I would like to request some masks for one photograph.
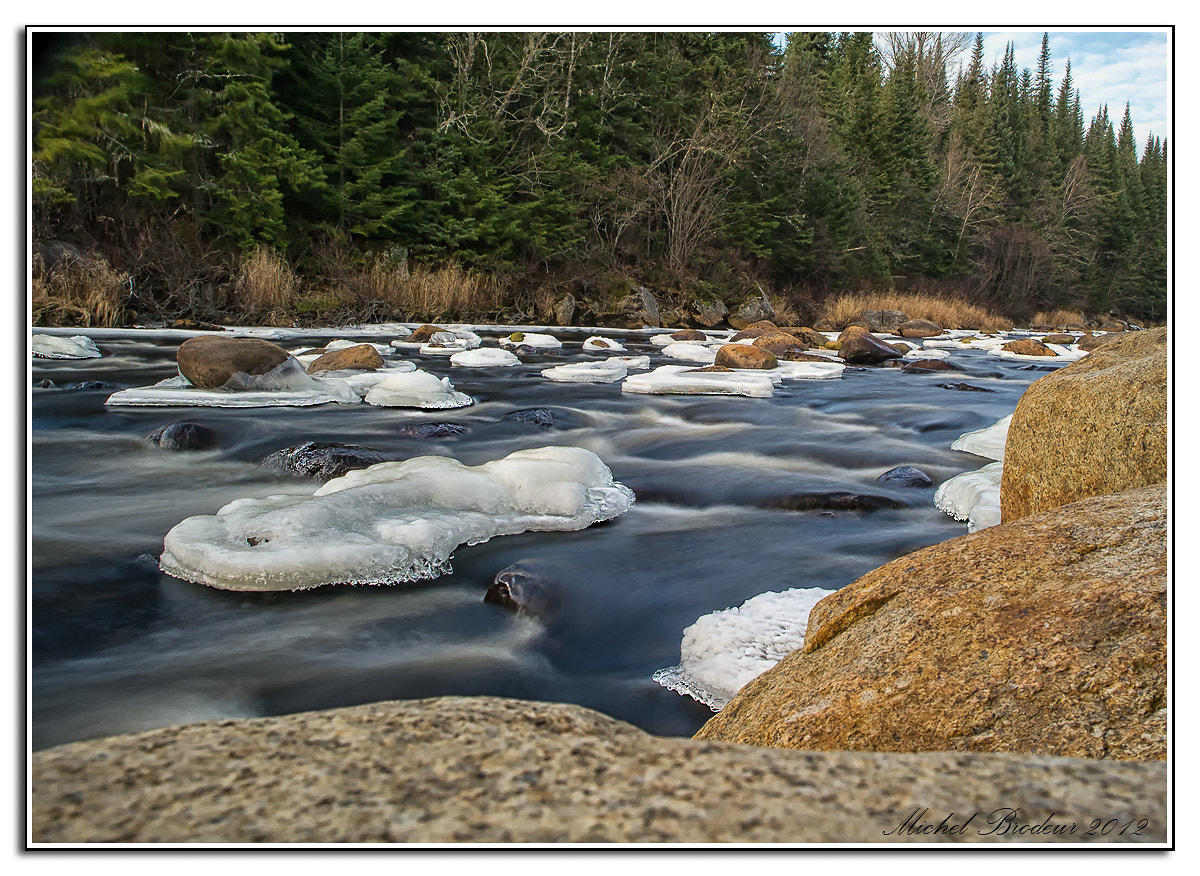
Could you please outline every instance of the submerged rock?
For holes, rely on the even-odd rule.
[[[309,441],[302,444],[275,451],[263,458],[259,464],[265,469],[325,480],[339,477],[352,470],[365,468],[378,463],[388,461],[389,457],[377,451],[355,445]]]
[[[405,424],[397,428],[397,434],[402,437],[422,439],[436,439],[456,437],[467,432],[466,427],[458,424],[446,423],[423,423],[419,424]]]
[[[920,469],[912,466],[899,466],[881,474],[877,479],[879,481],[909,487],[925,487],[932,486],[932,480],[929,475]]]
[[[999,525],[912,553],[876,569],[819,603],[809,617],[804,646],[746,686],[730,704],[695,735],[700,739],[815,750],[1002,752],[1127,760],[1163,759],[1167,752],[1167,489],[1162,485],[1092,498]]]
[[[145,436],[146,441],[168,451],[200,450],[209,449],[218,445],[216,431],[202,424],[188,421],[181,421],[166,425]]]
[[[555,581],[547,574],[547,570],[528,560],[523,560],[506,567],[496,575],[484,598],[485,602],[501,606],[513,611],[520,616],[526,616],[545,620],[553,615],[559,600]]]
[[[943,359],[916,359],[904,363],[901,367],[902,371],[909,373],[917,373],[950,370],[961,370],[955,365]]]
[[[977,386],[962,382],[950,383],[937,384],[938,388],[956,391],[989,392],[995,392],[993,390]]]
[[[908,507],[905,502],[885,496],[845,492],[808,492],[764,499],[756,503],[761,507],[793,511],[873,511]]]
[[[549,429],[556,425],[553,413],[546,409],[525,409],[508,412],[501,417],[503,421],[526,423]]]

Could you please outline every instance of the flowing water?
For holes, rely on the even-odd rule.
[[[580,348],[585,335],[564,332],[559,353],[528,355],[514,368],[454,368],[446,359],[403,353],[475,398],[474,406],[446,411],[336,405],[247,409],[106,407],[114,388],[145,386],[174,375],[179,337],[97,332],[100,360],[33,360],[31,412],[31,736],[33,748],[209,718],[273,715],[379,701],[449,695],[492,695],[579,703],[663,735],[692,735],[711,714],[708,708],[655,684],[653,672],[679,662],[682,631],[702,615],[733,606],[765,591],[813,587],[836,589],[896,557],[967,531],[932,505],[937,484],[989,461],[949,448],[957,436],[1004,418],[1040,370],[971,350],[952,354],[960,372],[902,373],[897,369],[848,369],[840,379],[784,381],[773,398],[623,395],[618,384],[565,384],[543,379],[540,368],[596,358]],[[366,446],[396,459],[438,453],[473,466],[523,448],[571,444],[594,451],[639,498],[624,517],[579,532],[510,535],[455,551],[452,575],[390,588],[334,586],[296,592],[240,594],[171,578],[157,569],[165,533],[186,516],[212,513],[235,498],[312,492],[319,483],[262,468],[261,457],[308,440]],[[519,616],[482,598],[497,573],[516,561],[528,561],[555,596],[553,610],[541,618]],[[219,436],[215,450],[165,451],[143,439],[156,428],[182,420],[205,424]],[[902,464],[922,468],[935,482],[925,489],[879,483],[878,475]],[[387,344],[386,336],[345,331],[328,337],[292,336],[277,342],[292,350],[339,337]],[[408,437],[402,426],[452,422],[466,430],[441,439]],[[646,332],[621,337],[630,352],[665,360]],[[552,425],[504,415],[527,408],[549,411]],[[991,392],[952,391],[938,385],[963,381]],[[872,498],[860,503],[857,511],[836,497],[845,493]],[[104,380],[109,387],[74,386]]]

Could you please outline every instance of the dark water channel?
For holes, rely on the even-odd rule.
[[[847,370],[839,380],[786,380],[773,399],[624,395],[619,385],[562,384],[540,378],[540,368],[595,358],[579,348],[585,335],[570,334],[558,355],[530,355],[516,368],[459,368],[441,358],[402,353],[476,399],[472,407],[443,411],[336,405],[247,409],[105,407],[113,388],[67,388],[88,381],[140,387],[174,375],[178,339],[97,339],[103,359],[32,361],[31,585],[32,747],[211,718],[271,715],[393,699],[482,694],[580,703],[663,735],[691,735],[710,715],[708,708],[653,683],[652,673],[678,662],[682,631],[701,615],[732,606],[764,591],[812,587],[836,589],[891,559],[967,531],[932,505],[938,483],[989,461],[949,449],[956,437],[1007,416],[1038,371],[976,351],[953,352],[959,372],[903,373],[896,369]],[[632,510],[615,521],[572,533],[526,533],[456,550],[453,573],[428,582],[392,587],[326,587],[308,591],[259,594],[220,591],[166,576],[156,568],[165,533],[186,516],[211,513],[236,498],[284,493],[310,494],[319,483],[263,469],[257,462],[269,453],[308,440],[362,445],[396,458],[439,453],[475,465],[519,449],[558,444],[592,449],[639,498]],[[543,568],[557,597],[554,612],[543,620],[521,617],[482,598],[497,572],[521,559]],[[184,419],[204,424],[219,436],[216,449],[167,452],[142,439],[161,426]],[[876,477],[900,464],[918,466],[934,478],[928,489],[885,485]],[[820,497],[840,493],[889,498],[901,507],[850,511]],[[466,428],[457,436],[421,439],[402,434],[404,425],[453,422]],[[533,408],[549,410],[553,425],[504,418],[506,413]],[[668,362],[643,334],[628,350]],[[299,336],[276,341],[290,350],[330,339]],[[991,392],[953,391],[938,385],[963,381]],[[334,336],[386,343],[389,337],[348,332]]]

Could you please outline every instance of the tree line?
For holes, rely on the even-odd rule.
[[[1167,312],[1167,142],[1152,134],[1136,144],[1128,104],[1117,122],[1102,105],[1086,121],[1069,63],[1056,80],[1046,36],[1036,69],[1017,69],[1011,43],[1000,63],[985,67],[981,35],[941,32],[788,34],[784,47],[760,33],[339,33],[99,32],[34,35],[32,209],[34,241],[65,241],[102,254],[144,299],[179,306],[230,284],[242,259],[267,248],[314,282],[352,264],[454,262],[520,285],[586,289],[614,276],[697,295],[728,288],[768,287],[778,294],[816,300],[835,291],[901,288],[956,294],[1015,315],[1062,306],[1164,320]]]

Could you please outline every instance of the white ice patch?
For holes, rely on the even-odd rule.
[[[951,449],[970,453],[984,458],[996,460],[1004,460],[1007,433],[1011,424],[1012,415],[1010,414],[990,426],[963,434],[951,444]]]
[[[774,396],[774,386],[782,380],[781,375],[758,371],[698,372],[688,366],[663,365],[648,373],[628,376],[622,384],[622,392],[640,394],[734,395],[762,398],[769,398]]]
[[[648,369],[651,367],[650,358],[648,355],[638,356],[616,357],[609,361],[614,361],[622,363],[630,370],[637,370]]]
[[[563,345],[558,339],[548,334],[525,332],[516,332],[508,336],[498,339],[502,347],[524,345],[536,348],[558,348]]]
[[[997,345],[987,350],[989,355],[1009,360],[1061,365],[1070,363],[1086,356],[1087,352],[1079,349],[1073,345],[1069,347],[1056,344],[1045,344],[1056,355],[1052,357],[1020,354],[1002,349]]]
[[[1003,462],[994,462],[978,470],[964,473],[947,480],[936,491],[934,501],[937,508],[958,520],[966,520],[969,533],[998,524],[1000,520],[1000,492],[1003,469]]]
[[[583,350],[594,352],[624,352],[626,348],[621,344],[613,339],[601,336],[592,336],[585,340],[582,345]]]
[[[714,364],[717,353],[717,348],[693,342],[672,342],[662,347],[662,353],[669,357],[683,361],[706,365]]]
[[[389,345],[379,344],[371,342],[342,339],[335,339],[327,343],[323,349],[326,353],[348,348],[365,345],[373,347],[381,356],[386,356],[394,353],[394,349]]]
[[[81,335],[77,336],[65,337],[43,334],[32,334],[31,343],[31,352],[34,357],[56,359],[79,359],[100,358],[101,354],[96,345],[89,337]]]
[[[466,394],[456,391],[448,378],[441,378],[420,369],[409,372],[387,374],[370,388],[363,399],[370,404],[391,407],[412,407],[424,409],[445,409],[463,407],[473,404],[473,399]]]
[[[842,377],[845,367],[845,363],[839,361],[821,362],[780,360],[774,372],[786,379],[833,379]]]
[[[343,404],[359,404],[361,399],[349,380],[329,377],[311,377],[290,367],[284,376],[275,374],[278,369],[256,380],[244,374],[241,383],[251,387],[246,389],[203,389],[194,386],[182,376],[166,379],[151,386],[132,388],[116,392],[107,399],[106,404],[112,406],[193,406],[243,408],[293,406],[309,406],[332,403]]]
[[[521,364],[519,358],[510,352],[497,348],[481,348],[454,353],[449,359],[452,366],[475,367],[511,367]]]
[[[482,345],[482,338],[475,332],[465,328],[448,327],[434,333],[427,342],[415,342],[399,339],[390,342],[390,347],[403,350],[416,351],[426,355],[442,355],[449,356],[460,351],[478,348]]]
[[[923,349],[919,347],[915,347],[910,349],[902,358],[911,360],[930,359],[944,359],[949,357],[950,353],[943,349]]]
[[[450,558],[455,547],[528,531],[574,531],[625,514],[635,499],[630,489],[614,481],[608,467],[591,451],[574,447],[548,447],[514,452],[507,457],[472,467],[447,457],[429,456],[378,464],[327,482],[310,496],[283,495],[235,500],[212,515],[189,517],[167,532],[159,568],[174,577],[229,590],[299,590],[335,583],[388,584],[431,578],[450,572]]]
[[[701,617],[683,632],[680,665],[657,671],[652,678],[666,688],[691,697],[717,711],[724,707],[742,687],[771,668],[790,653],[802,647],[810,612],[819,601],[835,591],[813,588],[763,593],[744,602],[741,606],[718,611]]]
[[[541,373],[543,377],[557,382],[578,383],[611,383],[625,378],[628,373],[628,366],[617,357],[603,361],[566,364],[545,369]]]

